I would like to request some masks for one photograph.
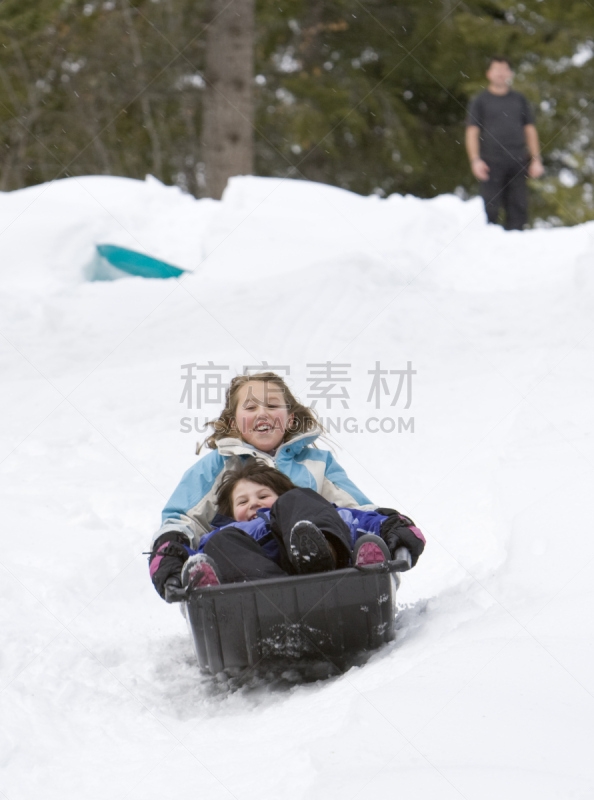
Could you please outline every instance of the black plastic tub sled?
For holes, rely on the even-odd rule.
[[[186,606],[186,613],[200,667],[213,674],[225,671],[236,673],[244,669],[263,667],[274,663],[325,662],[340,670],[394,638],[395,598],[400,579],[396,573],[409,568],[410,562],[398,561],[376,568],[362,570],[351,568],[329,572],[223,585],[190,591]]]

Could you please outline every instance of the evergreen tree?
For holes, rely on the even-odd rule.
[[[6,0],[0,7],[0,46],[11,55],[1,73],[0,105],[0,184],[5,190],[69,175],[111,174],[142,178],[149,172],[165,182],[174,182],[197,194],[199,189],[202,71],[205,27],[199,3],[173,0],[156,4],[147,0],[102,0],[98,2],[48,0],[40,5],[36,0]]]
[[[456,190],[465,195],[478,193],[478,186],[469,170],[463,145],[465,112],[471,97],[486,86],[485,72],[491,55],[501,53],[510,58],[516,67],[516,88],[526,94],[536,111],[548,177],[533,184],[533,213],[540,218],[568,224],[593,218],[590,135],[592,112],[586,88],[594,76],[594,59],[589,60],[592,44],[588,34],[594,23],[594,7],[580,2],[462,2],[368,2],[348,1],[329,3],[283,3],[282,10],[288,17],[286,25],[280,25],[272,10],[260,30],[259,69],[264,84],[258,110],[258,128],[269,135],[259,138],[259,174],[286,174],[287,162],[306,178],[330,182],[366,194],[412,193],[425,198]]]
[[[365,194],[413,193],[424,198],[455,190],[466,195],[479,192],[470,172],[463,144],[465,112],[470,98],[484,87],[488,57],[498,52],[512,59],[516,72],[516,86],[535,106],[547,175],[533,185],[532,216],[558,224],[572,224],[594,217],[593,189],[594,151],[591,134],[594,111],[589,97],[594,73],[593,43],[594,6],[581,0],[465,0],[400,0],[396,3],[379,0],[257,0],[255,14],[255,74],[254,99],[255,173],[323,181]],[[0,68],[0,188],[7,190],[68,175],[99,173],[143,178],[148,171],[197,195],[205,192],[203,131],[207,0],[5,0],[0,6],[0,47],[4,55]]]

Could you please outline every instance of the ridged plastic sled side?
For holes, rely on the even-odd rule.
[[[187,616],[200,666],[214,674],[224,670],[254,667],[277,661],[294,661],[298,660],[325,661],[340,665],[355,655],[374,650],[394,638],[395,598],[399,578],[386,572],[366,572],[350,568],[331,572],[210,587],[191,592],[187,604]]]

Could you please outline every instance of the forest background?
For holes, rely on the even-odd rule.
[[[253,9],[254,55],[253,95],[254,174],[299,178],[332,184],[362,194],[410,193],[425,198],[452,191],[465,198],[479,192],[469,169],[464,148],[464,118],[469,99],[483,88],[489,55],[502,54],[511,59],[516,73],[515,86],[534,106],[546,170],[545,178],[532,183],[531,213],[536,224],[573,225],[594,218],[594,145],[592,139],[594,67],[594,0],[526,0],[522,3],[484,0],[400,0],[396,2],[343,0],[257,0]],[[143,179],[147,173],[198,196],[209,196],[204,170],[205,158],[203,137],[206,42],[213,11],[207,0],[0,0],[0,190],[7,191],[67,176],[103,174]]]

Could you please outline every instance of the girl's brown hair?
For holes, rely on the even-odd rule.
[[[255,381],[273,384],[281,390],[285,399],[289,416],[293,414],[293,419],[287,426],[282,441],[286,442],[298,433],[303,433],[317,429],[325,432],[315,413],[312,409],[299,403],[281,376],[273,372],[263,372],[251,375],[239,375],[232,379],[226,394],[225,407],[217,420],[210,421],[206,423],[214,428],[214,432],[202,443],[211,449],[216,449],[218,440],[227,437],[241,438],[240,432],[234,424],[239,392],[248,382]],[[199,445],[197,451],[198,453],[203,445]]]
[[[247,480],[268,487],[279,496],[296,487],[285,474],[259,461],[255,458],[249,457],[246,462],[240,462],[238,466],[226,472],[217,491],[217,506],[219,513],[229,517],[233,517],[233,492],[240,480]]]

